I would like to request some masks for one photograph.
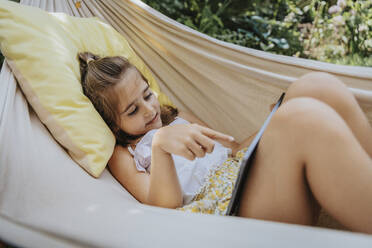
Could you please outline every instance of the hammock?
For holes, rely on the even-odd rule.
[[[18,246],[37,247],[79,247],[84,246],[107,247],[182,247],[199,246],[214,247],[271,246],[279,244],[288,247],[326,245],[330,247],[348,246],[371,247],[372,241],[371,236],[340,231],[250,219],[193,214],[139,204],[106,170],[98,180],[84,174],[52,137],[28,105],[5,62],[0,77],[0,239]],[[332,73],[345,82],[355,95],[371,122],[372,118],[372,68],[343,66],[284,56],[275,55],[218,41],[184,26],[155,11],[138,0],[84,1],[78,9],[73,0],[60,1],[35,0],[20,2],[54,12],[63,12],[76,16],[85,17],[96,16],[105,21],[126,37],[132,47],[152,71],[162,89],[179,108],[190,111],[214,128],[240,138],[246,137],[258,128],[269,112],[269,107],[292,82],[305,73],[313,71],[324,71]],[[63,165],[51,167],[51,163]]]

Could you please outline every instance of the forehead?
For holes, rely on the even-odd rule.
[[[147,88],[147,84],[143,79],[140,74],[135,68],[131,68],[125,73],[124,77],[121,81],[121,82],[116,85],[114,90],[115,90],[119,97],[120,106],[125,107],[134,101],[139,97],[142,96],[143,91]]]

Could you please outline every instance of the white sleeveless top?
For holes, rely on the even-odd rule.
[[[190,203],[193,198],[199,191],[203,185],[207,176],[208,176],[210,170],[223,163],[231,153],[231,149],[225,147],[216,141],[215,142],[213,153],[207,153],[203,158],[196,158],[192,161],[186,159],[186,158],[176,155],[172,155],[178,177],[183,193],[183,205]],[[151,147],[153,136],[159,129],[154,129],[145,134],[137,144],[134,150],[129,146],[128,147],[129,152],[133,155],[137,171],[150,172],[151,164]],[[189,124],[189,122],[177,116],[176,119],[168,125],[185,124]]]

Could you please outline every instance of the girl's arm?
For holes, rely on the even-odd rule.
[[[159,129],[155,134],[152,141],[151,174],[137,171],[134,160],[129,152],[127,148],[116,146],[114,153],[109,162],[110,171],[119,182],[139,201],[146,204],[169,208],[174,208],[182,206],[183,202],[183,197],[181,188],[171,154],[182,156],[190,160],[200,157],[204,157],[207,152],[209,153],[213,151],[214,144],[213,139],[222,142],[233,142],[233,138],[229,136],[196,124],[177,124],[179,125],[167,126]]]
[[[181,206],[183,202],[182,193],[171,157],[169,154],[164,154],[157,151],[153,151],[152,157],[151,174],[138,171],[133,158],[128,149],[120,146],[116,146],[113,154],[109,161],[109,168],[114,177],[121,183],[124,188],[140,202],[146,204],[169,208],[175,208]]]
[[[139,202],[146,203],[148,187],[149,183],[149,174],[147,173],[139,172],[136,168],[134,160],[132,156],[129,152],[127,148],[117,145],[114,150],[113,154],[110,159],[108,163],[109,169],[112,175],[121,183],[124,188],[136,198]]]
[[[158,206],[173,208],[181,207],[183,204],[183,195],[182,191],[175,168],[173,159],[170,153],[165,152],[160,146],[160,142],[154,137],[152,146],[151,167],[151,171],[150,178],[148,195],[147,200],[148,204]]]
[[[184,111],[179,111],[179,112],[178,116],[190,122],[190,123],[194,123],[210,128],[206,123],[202,121],[194,115],[192,113]],[[226,142],[220,141],[221,144],[228,148],[232,149],[232,155],[235,156],[236,152],[245,147],[241,144],[235,141],[231,142]],[[245,144],[249,141],[245,141],[245,143],[243,142]]]

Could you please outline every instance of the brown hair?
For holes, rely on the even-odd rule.
[[[78,57],[80,65],[81,81],[84,94],[88,97],[111,130],[114,134],[116,139],[116,143],[125,147],[132,141],[142,136],[143,135],[130,135],[121,130],[117,123],[120,121],[119,112],[117,111],[118,103],[118,96],[114,90],[114,86],[120,82],[124,77],[125,73],[132,68],[137,70],[145,81],[148,83],[148,81],[137,68],[133,65],[125,58],[120,56],[108,57],[101,57],[88,52],[78,53]],[[175,118],[178,113],[178,110],[170,106],[166,105],[161,107],[161,117],[163,125],[167,125]]]

